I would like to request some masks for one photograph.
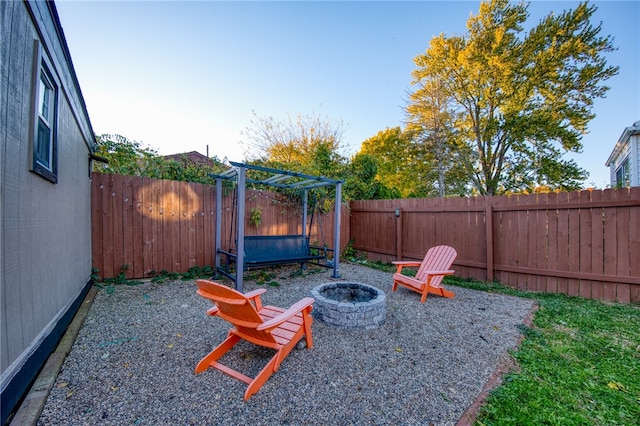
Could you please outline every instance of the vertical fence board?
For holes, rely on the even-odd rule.
[[[154,187],[152,204],[154,209],[153,224],[153,237],[152,262],[148,269],[158,272],[166,271],[179,272],[174,258],[179,250],[179,242],[176,238],[177,233],[173,234],[173,229],[178,218],[175,205],[176,201],[175,186],[177,182],[163,180],[158,182],[156,187]]]
[[[581,191],[579,194],[580,197],[581,207],[579,211],[580,221],[580,229],[579,233],[580,237],[579,252],[579,266],[578,270],[581,272],[590,273],[592,269],[591,264],[591,254],[593,245],[592,238],[592,221],[591,210],[589,207],[589,203],[591,195],[591,191]],[[592,280],[580,280],[579,296],[590,299]]]
[[[546,237],[547,255],[547,268],[550,270],[558,270],[558,240],[556,237],[558,234],[558,211],[557,207],[558,201],[558,193],[550,193],[547,197],[549,207],[546,211],[547,217],[547,233]],[[544,287],[541,291],[552,293],[558,293],[558,278],[553,276],[546,277]]]
[[[187,270],[197,265],[198,250],[196,236],[197,227],[199,220],[198,210],[199,210],[196,184],[189,182],[187,188],[189,192],[188,203],[188,211],[186,216],[188,220],[187,224],[188,226],[188,232],[189,258],[186,266]]]
[[[180,272],[185,272],[188,270],[189,256],[189,232],[188,209],[188,188],[185,182],[179,182],[177,186],[178,201],[177,205],[178,213],[178,239],[180,247],[177,270]]]
[[[102,193],[102,206],[103,210],[102,219],[102,232],[104,237],[102,241],[103,255],[103,265],[102,277],[113,277],[117,274],[114,273],[114,249],[113,247],[114,241],[112,237],[114,233],[112,215],[113,217],[113,199],[112,195],[113,187],[111,176],[106,176]]]
[[[114,201],[113,228],[114,250],[114,269],[116,273],[125,272],[128,265],[124,258],[125,235],[123,221],[124,223],[124,193],[123,189],[124,185],[124,176],[120,175],[113,175],[113,197]]]
[[[193,266],[202,266],[206,265],[204,251],[204,185],[200,184],[194,185],[196,196],[196,203],[194,212],[193,212],[195,224],[194,236],[196,240],[196,255]]]
[[[444,211],[440,214],[441,220],[443,220],[445,224],[446,244],[455,247],[460,247],[458,235],[459,230],[456,224],[460,222],[460,218],[461,214],[458,210],[460,209],[462,199],[454,198],[444,198]]]
[[[468,259],[468,251],[472,250],[472,240],[473,236],[470,230],[470,209],[472,208],[473,200],[469,197],[464,197],[459,200],[461,201],[460,205],[466,207],[466,211],[463,210],[455,213],[455,218],[452,222],[452,225],[455,230],[455,239],[454,246],[459,253],[460,259]],[[477,273],[476,268],[463,268],[467,271],[466,276],[476,276]]]
[[[133,267],[131,270],[132,275],[128,278],[135,278],[145,276],[144,261],[144,247],[143,224],[144,213],[143,206],[142,192],[144,191],[144,179],[131,179],[132,199],[132,226],[133,250],[132,254],[133,262]]]
[[[511,216],[510,225],[510,234],[505,237],[510,239],[510,251],[508,255],[511,260],[510,266],[520,267],[520,258],[522,251],[520,248],[520,243],[518,234],[520,217],[523,213],[518,210],[519,200],[519,196],[513,195],[509,197],[510,199],[510,204],[514,210],[510,211]],[[517,272],[512,272],[510,282],[516,288],[521,288],[520,282],[520,274]]]
[[[130,278],[134,277],[135,262],[135,258],[133,254],[134,244],[134,233],[131,231],[134,229],[133,216],[134,215],[133,208],[132,180],[130,176],[122,176],[122,225],[123,243],[122,264],[126,265],[125,278]]]
[[[616,207],[617,224],[616,235],[619,236],[616,240],[618,246],[616,259],[617,263],[616,275],[621,276],[629,276],[631,269],[630,265],[631,261],[630,255],[631,247],[629,239],[630,234],[631,214],[630,208]],[[630,303],[630,285],[625,283],[619,283],[617,287],[617,301],[624,303]],[[614,198],[618,201],[626,202],[630,200],[630,192],[625,190],[619,190],[614,193]]]
[[[557,271],[569,271],[569,210],[562,207],[568,203],[568,193],[560,193],[558,196],[558,209],[557,216],[558,220],[557,249]],[[564,277],[558,277],[557,291],[562,294],[569,295],[569,279]]]
[[[591,217],[591,251],[585,255],[591,255],[591,267],[590,272],[596,274],[602,274],[604,271],[603,267],[604,253],[604,243],[605,237],[603,217],[604,208],[598,207],[593,207],[590,209]],[[604,283],[600,281],[595,281],[591,280],[591,292],[590,297],[594,299],[602,300],[604,292]],[[591,191],[591,202],[600,202],[604,199],[602,191]]]
[[[98,245],[95,241],[103,242],[102,214],[103,216],[102,202],[103,174],[93,174],[92,177],[91,200],[92,206],[91,210],[92,230],[92,268],[98,269],[98,275],[102,276],[103,272],[103,249],[102,244]]]
[[[170,236],[171,247],[167,246],[167,250],[170,250],[168,258],[170,259],[169,270],[177,272],[182,272],[182,265],[183,245],[181,235],[181,217],[180,194],[180,186],[181,182],[166,182],[169,187],[169,192],[171,196],[166,203],[170,212],[170,216],[165,219],[164,223]]]
[[[499,268],[504,265],[508,265],[508,260],[505,256],[509,250],[509,239],[503,237],[508,231],[508,218],[506,214],[507,212],[501,209],[504,204],[508,202],[509,197],[497,197],[491,201],[493,212],[494,222],[493,229],[493,233],[492,237],[494,241],[493,247],[494,249],[494,281],[499,282],[508,282],[508,272],[502,271]]]
[[[548,222],[547,218],[548,214],[548,209],[537,209],[535,212],[535,230],[533,230],[533,239],[535,239],[536,251],[535,269],[549,269],[548,262]],[[540,275],[535,277],[535,291],[540,292],[546,291],[546,277]],[[548,196],[544,193],[536,194],[536,201],[538,205],[548,205]]]
[[[468,212],[452,213],[452,219],[458,218],[464,226],[461,231],[465,236],[462,243],[454,246],[458,252],[458,256],[456,262],[460,263],[464,260],[468,260],[468,266],[461,266],[458,271],[469,277],[477,277],[483,275],[486,271],[485,266],[485,255],[487,248],[484,238],[486,232],[486,228],[484,224],[484,206],[478,204],[482,204],[483,197],[473,197],[466,202]],[[441,215],[445,217],[450,215],[444,212]],[[476,207],[483,210],[480,212],[476,211]]]
[[[616,261],[618,245],[616,239],[608,238],[604,241],[604,274],[615,275],[617,267],[617,263]],[[617,228],[617,209],[613,208],[605,209],[604,222],[604,232],[606,236],[615,235]],[[603,296],[605,300],[614,301],[616,300],[616,290],[617,285],[614,283],[604,283]],[[611,189],[606,189],[603,194],[605,201],[609,201],[614,199],[615,190]]]
[[[204,258],[202,262],[199,266],[213,266],[215,263],[213,250],[215,250],[214,244],[215,240],[215,203],[213,202],[215,195],[215,191],[213,187],[207,185],[203,185],[202,200],[203,227],[202,238],[203,254]]]
[[[526,223],[526,227],[522,230],[526,234],[527,248],[526,264],[537,268],[537,237],[537,218],[538,210],[531,210],[527,210]],[[527,283],[526,290],[531,291],[537,291],[537,276],[526,275]],[[522,202],[525,204],[530,204],[536,201],[536,194],[528,195],[522,196]]]
[[[433,242],[428,246],[440,245],[447,240],[445,225],[442,219],[442,215],[439,210],[443,208],[444,198],[440,197],[434,200],[434,206],[436,210],[432,215]],[[425,254],[429,247],[423,247],[423,251]]]
[[[180,216],[180,234],[182,242],[181,253],[181,272],[185,272],[189,270],[191,259],[193,254],[193,250],[191,238],[191,229],[193,221],[191,217],[191,197],[190,184],[186,182],[180,182],[180,207],[181,211]]]
[[[152,238],[153,240],[152,218],[153,210],[152,206],[153,198],[152,189],[150,185],[151,179],[147,178],[143,178],[142,188],[140,192],[140,197],[142,205],[142,227],[143,249],[143,254],[144,276],[153,269],[152,267],[153,253]]]
[[[155,241],[157,234],[157,230],[158,222],[162,219],[161,210],[157,204],[157,185],[161,185],[161,182],[156,182],[152,179],[145,178],[144,207],[145,213],[143,219],[143,231],[145,235],[145,243],[146,247],[145,254],[145,273],[159,270],[155,268],[154,257],[157,256],[155,245]]]
[[[478,228],[470,228],[466,229],[466,233],[471,238],[475,240],[473,244],[469,244],[469,247],[475,247],[473,258],[474,262],[480,265],[485,265],[484,268],[475,267],[473,277],[480,280],[486,280],[486,271],[487,255],[486,251],[488,235],[484,232],[478,232],[475,230],[486,230],[486,226],[485,221],[494,219],[486,217],[485,206],[487,202],[487,197],[474,197],[469,199],[469,204],[474,210],[475,225]],[[495,238],[491,245],[494,246]],[[494,271],[495,269],[495,258],[494,260]]]
[[[580,264],[580,214],[579,209],[572,209],[568,209],[569,229],[568,262],[566,271],[578,271]],[[578,296],[580,292],[580,280],[571,277],[568,282],[567,294],[571,296]],[[579,192],[571,192],[569,195],[569,203],[576,203],[580,201]]]
[[[529,258],[528,243],[529,231],[528,227],[529,217],[529,210],[523,210],[516,218],[518,225],[516,231],[518,246],[516,251],[517,263],[518,266],[526,265]],[[528,290],[528,276],[525,274],[517,274],[518,289],[523,290]],[[523,195],[517,195],[516,198],[518,205],[525,204],[524,197]]]
[[[493,197],[489,199],[492,205],[494,217],[493,235],[491,236],[494,240],[494,281],[499,282],[509,282],[509,272],[502,269],[509,264],[510,238],[505,238],[505,235],[508,235],[510,225],[508,211],[501,209],[508,205],[510,197],[505,196],[503,197]]]
[[[495,236],[496,215],[492,205],[491,198],[487,197],[477,197],[477,199],[467,205],[477,208],[476,213],[479,220],[478,227],[485,231],[476,233],[471,229],[467,233],[475,234],[477,246],[482,248],[478,248],[474,256],[474,261],[478,266],[473,268],[474,272],[473,277],[480,280],[488,280],[488,275],[489,267],[491,267],[494,282],[495,280],[495,248],[496,240]]]

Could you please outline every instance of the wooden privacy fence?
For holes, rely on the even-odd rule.
[[[511,196],[357,201],[350,203],[350,214],[343,205],[340,240],[343,247],[352,239],[356,249],[367,253],[370,260],[421,259],[430,246],[441,244],[451,245],[459,252],[455,264],[456,276],[481,280],[495,280],[518,289],[568,294],[589,298],[640,303],[640,188]],[[92,217],[93,263],[101,277],[115,277],[126,264],[125,277],[143,278],[160,271],[183,273],[194,267],[213,266],[215,261],[215,186],[109,174],[94,173],[92,181]],[[302,233],[300,205],[274,192],[252,190],[246,192],[246,235],[274,235]],[[222,200],[222,247],[227,250],[234,242],[234,193],[228,189]],[[333,246],[333,212],[315,216],[311,240]],[[251,221],[251,212],[259,212],[260,222]]]
[[[573,295],[588,298],[640,303],[640,187],[629,188],[527,195],[460,198],[351,201],[351,237],[355,249],[365,251],[371,260],[422,259],[429,247],[440,244],[452,245],[458,252],[455,268],[457,276],[482,280],[494,280],[519,289]]]
[[[92,222],[93,266],[98,269],[98,276],[110,278],[117,276],[122,270],[127,278],[143,278],[162,271],[181,273],[187,272],[191,267],[213,266],[215,262],[215,223],[216,207],[215,186],[192,183],[110,174],[92,173]],[[246,194],[246,206],[245,235],[260,235],[302,234],[302,224],[301,204],[273,192],[254,190],[248,190]],[[235,242],[235,224],[234,191],[226,190],[222,200],[222,248],[228,250]],[[333,213],[321,214],[315,212],[310,241],[333,247]],[[349,236],[347,210],[344,206],[340,241],[347,244]]]

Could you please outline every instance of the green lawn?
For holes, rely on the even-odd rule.
[[[531,327],[523,327],[524,339],[519,348],[512,353],[518,364],[518,370],[505,375],[503,384],[491,393],[477,419],[476,425],[640,425],[640,306],[616,304],[559,295],[522,292],[498,285],[459,280],[454,278],[447,283],[476,289],[510,294],[535,299],[539,306]]]

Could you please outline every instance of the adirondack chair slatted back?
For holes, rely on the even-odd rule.
[[[246,337],[253,341],[258,341],[269,343],[278,344],[274,336],[269,332],[256,330],[256,327],[264,322],[252,302],[241,293],[228,287],[208,281],[202,280],[197,280],[196,283],[198,287],[197,294],[214,302],[219,310],[217,315],[234,325],[237,331]]]
[[[442,271],[450,269],[457,255],[457,253],[455,249],[449,246],[436,246],[429,249],[416,275],[417,279],[423,282],[427,280],[430,271]],[[444,277],[445,276],[439,275],[437,276],[433,276],[430,285],[433,287],[439,287]]]

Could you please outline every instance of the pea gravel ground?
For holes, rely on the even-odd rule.
[[[534,308],[532,300],[453,287],[456,297],[451,300],[431,295],[424,304],[419,303],[419,295],[402,288],[391,294],[391,274],[355,264],[342,263],[340,280],[331,278],[331,270],[317,268],[296,277],[297,267],[277,268],[279,286],[267,286],[263,303],[285,307],[308,295],[315,285],[332,281],[351,281],[368,283],[384,291],[387,296],[387,321],[376,329],[344,331],[316,320],[313,325],[314,346],[310,351],[301,344],[285,359],[280,368],[248,402],[243,401],[245,384],[213,369],[196,375],[193,370],[198,361],[225,338],[230,326],[225,321],[204,315],[211,303],[196,295],[194,281],[175,281],[159,284],[149,283],[103,289],[98,293],[38,420],[38,425],[429,425],[455,425],[478,396],[494,372],[518,343],[520,326]],[[251,376],[257,373],[274,352],[241,342],[221,361]],[[260,286],[245,279],[244,290],[249,291]]]

